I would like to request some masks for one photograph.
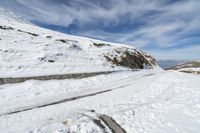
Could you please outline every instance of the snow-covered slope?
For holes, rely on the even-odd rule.
[[[112,43],[81,37],[69,35],[64,34],[42,28],[36,26],[25,22],[20,21],[14,17],[10,17],[5,11],[1,11],[0,14],[0,77],[12,77],[31,76],[44,75],[70,73],[93,72],[100,71],[108,71],[129,69],[133,69],[152,68],[156,66],[155,60],[149,55],[137,50],[133,47],[125,45]]]
[[[68,35],[52,31],[35,26],[20,19],[2,10],[0,13],[0,81],[7,79],[1,77],[20,77],[27,76],[28,81],[10,84],[0,84],[0,133],[50,133],[110,133],[119,131],[123,133],[170,133],[174,132],[189,133],[198,133],[200,129],[200,80],[199,75],[186,74],[175,71],[164,71],[157,66],[155,60],[149,55],[137,50],[133,47],[120,44],[105,42],[87,38]],[[99,71],[118,71],[107,74],[103,74],[80,79],[46,80],[47,81],[30,80],[30,76],[45,75],[59,74],[95,72]],[[132,71],[132,69],[142,69],[139,71]],[[7,78],[8,80],[12,79],[20,79],[18,78]]]
[[[195,60],[197,61],[186,62],[188,63],[182,63],[168,69],[171,70],[177,70],[181,72],[189,73],[200,74],[200,60]]]

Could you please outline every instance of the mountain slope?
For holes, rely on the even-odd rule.
[[[199,75],[186,74],[175,71],[165,71],[161,69],[153,69],[158,68],[154,59],[149,55],[137,50],[133,47],[120,44],[115,44],[82,37],[67,35],[41,28],[26,22],[4,11],[0,16],[0,131],[3,133],[47,133],[51,132],[66,133],[111,133],[116,132],[139,133],[182,132],[196,133],[200,131],[200,88],[200,80]],[[76,76],[84,73],[91,75],[83,78],[64,79],[63,76],[69,76],[71,72]],[[9,79],[22,79],[24,82],[9,84]],[[92,72],[96,73],[100,71],[100,75],[91,76]],[[43,79],[47,77],[47,80],[42,81],[35,78]],[[132,71],[132,69],[137,69],[141,71]],[[54,79],[48,80],[53,75]],[[4,79],[8,79],[8,82],[4,82]],[[61,79],[56,76],[60,75]]]
[[[5,14],[4,12],[0,12],[0,65],[1,63],[0,69],[1,77],[14,77],[29,76],[48,75],[52,74],[75,73],[89,72],[106,71],[120,70],[131,69],[135,69],[152,68],[156,66],[155,59],[149,55],[138,50],[133,47],[125,45],[107,42],[81,37],[69,35],[64,34],[42,28],[36,26],[29,23],[18,21],[18,19],[10,19],[10,16]]]
[[[200,74],[200,60],[196,60],[198,61],[193,61],[185,63],[182,63],[168,69],[169,70],[177,70],[181,72],[189,73]]]

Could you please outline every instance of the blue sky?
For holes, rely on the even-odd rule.
[[[129,44],[129,45],[133,45],[153,55],[158,59],[176,59],[180,60],[191,59],[200,59],[200,0],[1,0],[0,5],[5,8],[14,12],[28,19],[37,25],[70,34],[85,36],[98,39]]]

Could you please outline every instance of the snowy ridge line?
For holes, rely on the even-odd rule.
[[[11,78],[13,77],[5,78],[0,78],[0,85],[4,84],[8,84],[19,83],[24,82],[28,80],[55,80],[70,79],[79,79],[83,78],[90,77],[103,74],[109,74],[115,72],[119,72],[123,70],[118,70],[116,71],[107,71],[99,72],[83,73],[79,73],[69,74],[53,75],[38,76],[26,77],[21,77]]]

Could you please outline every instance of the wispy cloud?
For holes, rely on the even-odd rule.
[[[165,49],[173,48],[180,49],[188,45],[192,48],[197,46],[200,42],[199,38],[200,36],[200,0],[116,0],[103,0],[99,1],[89,0],[1,0],[0,4],[31,20],[32,21],[42,23],[48,25],[55,25],[65,27],[65,31],[70,34],[72,30],[74,34],[96,38],[111,41],[127,43],[136,45],[137,47],[152,51],[152,47],[161,51],[165,52]]]
[[[150,52],[150,54],[151,54],[155,57],[160,58],[158,59],[169,60],[167,59],[176,60],[199,60],[200,54],[200,44],[195,44],[197,45],[185,47],[177,49],[166,49],[164,50],[154,49],[148,52]]]

